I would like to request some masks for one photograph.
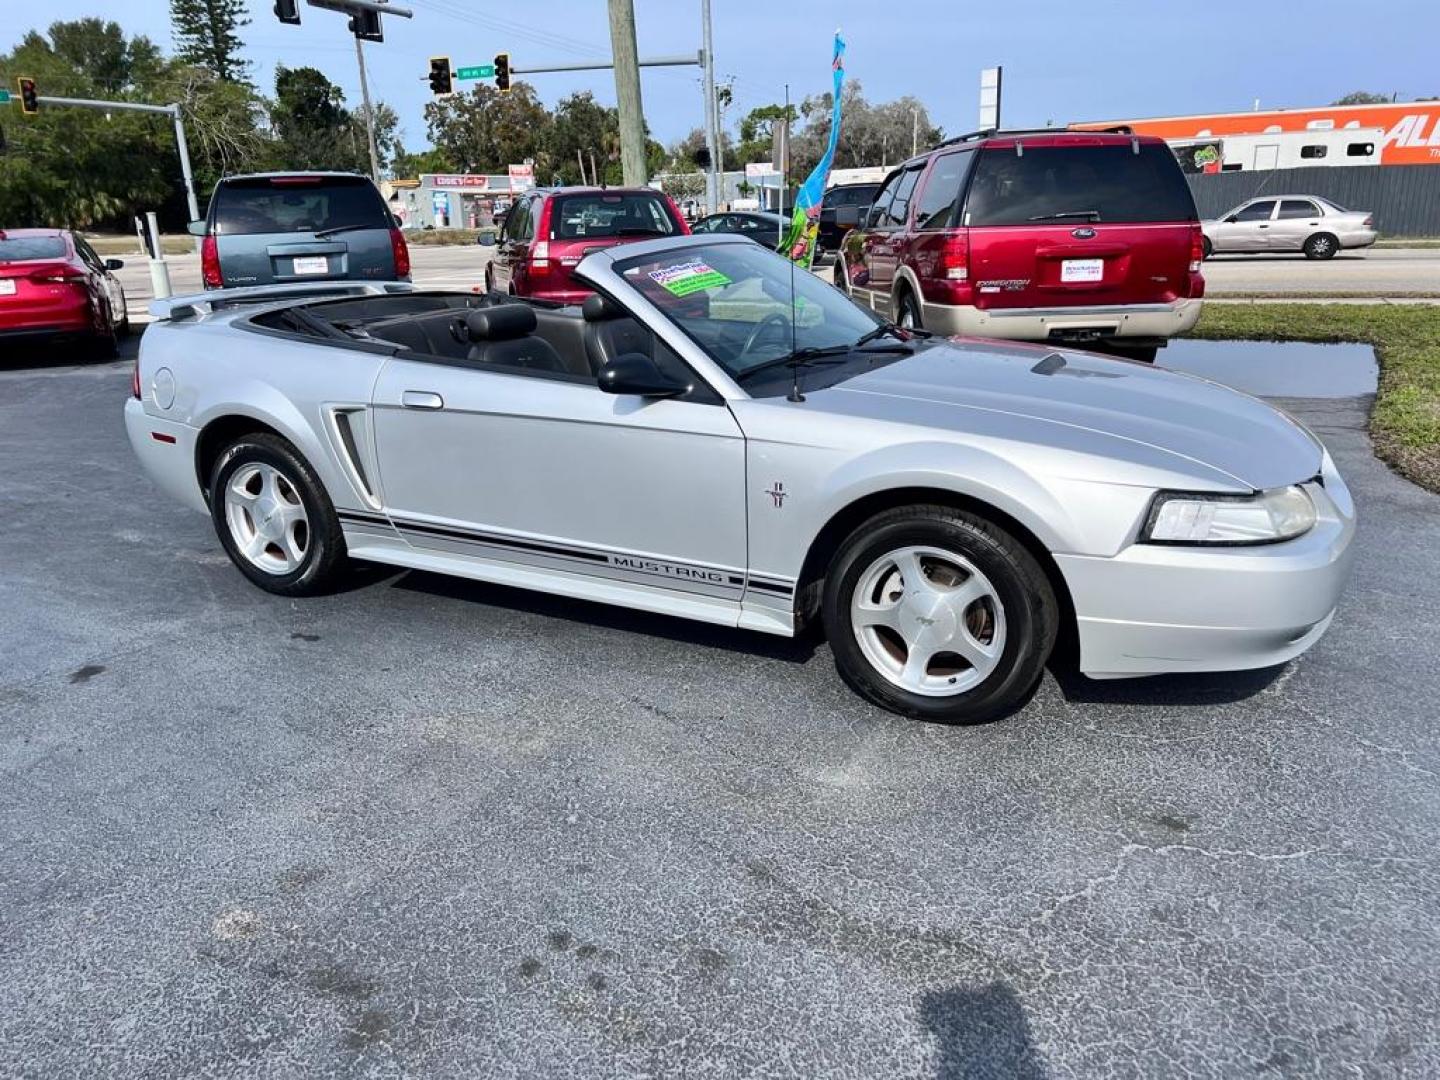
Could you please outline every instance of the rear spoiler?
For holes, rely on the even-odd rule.
[[[147,310],[158,321],[181,321],[195,319],[233,306],[282,302],[288,300],[314,299],[329,296],[353,296],[380,295],[415,291],[415,286],[405,282],[390,282],[334,281],[323,282],[252,286],[216,290],[152,300]]]

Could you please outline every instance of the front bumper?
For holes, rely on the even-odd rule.
[[[1203,304],[1202,298],[1176,300],[1169,303],[1042,308],[983,309],[970,305],[923,304],[922,318],[925,328],[935,333],[1032,341],[1043,341],[1068,335],[1093,334],[1096,340],[1163,339],[1185,333],[1198,322]]]
[[[199,434],[198,429],[148,414],[142,401],[131,397],[126,399],[124,410],[125,424],[130,443],[147,476],[166,493],[192,509],[208,513],[208,507],[196,471],[196,444]]]
[[[1308,485],[1319,515],[1315,528],[1296,540],[1256,547],[1212,548],[1133,544],[1112,558],[1057,554],[1056,560],[1070,590],[1076,612],[1082,673],[1094,678],[1114,678],[1165,673],[1243,670],[1283,664],[1308,650],[1327,630],[1352,567],[1355,518],[1350,494],[1327,458],[1323,484]]]

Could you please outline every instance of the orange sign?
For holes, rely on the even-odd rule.
[[[1380,164],[1440,164],[1440,101],[1224,113],[1188,116],[1076,123],[1068,126],[1080,130],[1126,125],[1139,134],[1157,135],[1167,139],[1189,139],[1231,135],[1379,127],[1385,131]]]

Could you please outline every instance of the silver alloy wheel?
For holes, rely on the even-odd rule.
[[[860,575],[851,598],[850,614],[853,631],[866,660],[889,682],[909,692],[934,698],[962,694],[981,684],[998,666],[1007,640],[1004,608],[993,585],[967,558],[936,547],[908,546],[879,557]]]
[[[1329,253],[1331,249],[1331,242],[1327,237],[1321,236],[1312,240],[1311,245],[1312,251],[1316,254],[1322,256]]]
[[[235,546],[248,562],[265,572],[277,576],[292,573],[301,566],[310,548],[311,534],[307,514],[296,486],[275,467],[263,462],[252,462],[241,466],[230,477],[224,494],[226,522]]]
[[[899,305],[898,318],[897,322],[900,327],[906,329],[916,329],[917,321],[912,303],[902,298]]]

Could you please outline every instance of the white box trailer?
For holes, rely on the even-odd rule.
[[[1213,137],[1202,134],[1192,138],[1167,140],[1186,173],[1247,171],[1312,167],[1374,166],[1380,164],[1385,133],[1382,128],[1315,129],[1289,132],[1276,130],[1252,134],[1236,134]]]

